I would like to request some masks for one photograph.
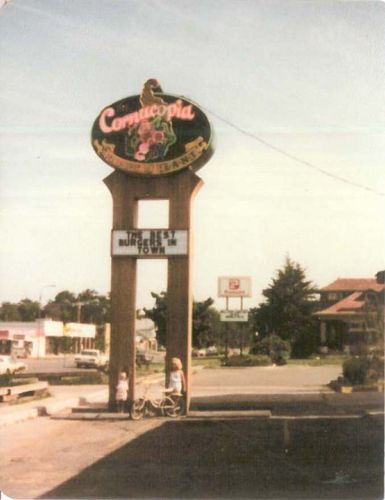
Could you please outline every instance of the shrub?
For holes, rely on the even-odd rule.
[[[272,362],[278,364],[285,364],[290,352],[290,348],[289,343],[280,338],[279,336],[273,334],[264,338],[256,343],[250,350],[250,354],[270,356]]]
[[[299,333],[298,337],[292,345],[291,354],[291,358],[302,359],[307,358],[316,353],[317,353],[319,346],[319,334],[309,329],[308,331],[302,332]]]
[[[82,385],[87,384],[91,385],[96,384],[103,384],[108,383],[108,376],[98,371],[89,371],[85,372],[73,372],[51,373],[43,373],[39,374],[39,380],[46,381],[51,385]]]
[[[343,375],[347,381],[353,385],[364,384],[366,380],[366,378],[370,363],[366,357],[353,357],[355,358],[350,358],[344,361],[343,366]]]
[[[231,356],[227,361],[226,359],[223,363],[224,366],[235,367],[260,366],[267,366],[272,364],[271,360],[269,356],[263,355],[249,355],[247,356]]]
[[[23,377],[5,374],[4,375],[0,375],[0,387],[11,387],[21,385],[32,384],[40,381],[37,377],[27,377],[23,376]]]
[[[10,386],[15,386],[29,384],[33,384],[39,382],[39,379],[36,377],[25,377],[21,378],[13,378],[10,383]]]
[[[12,375],[8,374],[4,374],[0,375],[0,386],[3,387],[9,386],[12,378]]]

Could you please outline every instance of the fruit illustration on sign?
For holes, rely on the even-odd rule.
[[[212,153],[211,144],[211,128],[206,116],[197,106],[185,98],[162,93],[158,80],[150,79],[145,84],[140,96],[133,96],[117,102],[103,109],[94,124],[92,131],[92,144],[98,156],[111,166],[132,174],[149,175],[165,175],[193,166],[195,170],[207,162]]]

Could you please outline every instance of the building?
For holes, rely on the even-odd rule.
[[[96,325],[72,322],[64,324],[60,321],[42,318],[29,322],[0,322],[0,354],[14,355],[21,357],[27,357],[40,358],[65,352],[77,353],[84,349],[95,348],[95,344],[102,344],[99,348],[103,348],[108,355],[110,346],[110,325],[106,324],[97,329]],[[138,350],[148,351],[157,349],[156,330],[154,322],[150,319],[142,316],[135,319],[136,337],[136,346]]]
[[[78,352],[83,348],[89,348],[94,346],[94,342],[96,330],[95,325],[75,323],[68,323],[65,325],[59,321],[54,321],[50,319],[38,319],[32,322],[0,322],[0,354],[11,354],[22,357],[44,357],[48,354],[56,354],[68,350],[74,353]]]
[[[138,350],[149,351],[151,350],[156,351],[157,347],[156,330],[154,322],[150,319],[145,317],[139,317],[135,319],[136,341],[136,346]]]
[[[384,330],[384,301],[385,285],[377,276],[377,280],[373,278],[339,278],[319,291],[320,295],[320,310],[314,314],[320,321],[320,336],[321,352],[337,351],[355,354],[360,352],[365,347],[378,343],[382,338]]]

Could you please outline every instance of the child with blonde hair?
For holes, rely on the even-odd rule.
[[[116,387],[116,397],[117,411],[121,414],[124,410],[128,396],[128,381],[126,372],[120,372],[118,378],[118,383]]]
[[[178,358],[174,357],[171,359],[171,363],[170,376],[169,381],[168,388],[172,390],[171,394],[180,395],[184,392],[186,388],[185,377],[183,371],[182,361]]]

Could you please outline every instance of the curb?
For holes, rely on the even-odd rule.
[[[4,409],[4,413],[0,411],[0,427],[43,416],[50,416],[56,413],[71,407],[78,407],[83,401],[94,402],[100,402],[105,401],[108,397],[108,386],[106,386],[82,396],[75,396],[60,400],[53,397],[46,399],[38,400],[32,403],[29,403],[30,407],[8,407]],[[156,373],[146,376],[138,377],[137,382],[142,383],[147,380],[150,383],[154,383],[164,378],[164,373]]]
[[[33,407],[23,408],[7,408],[8,411],[3,414],[0,414],[0,427],[30,419],[33,419],[42,416],[48,416],[73,406],[78,406],[81,400],[84,396],[80,397],[76,396],[62,400],[58,400],[52,397],[47,400],[39,400],[35,402]],[[106,393],[104,389],[99,390],[99,391],[87,396],[86,399],[93,402],[97,402],[106,398]]]

